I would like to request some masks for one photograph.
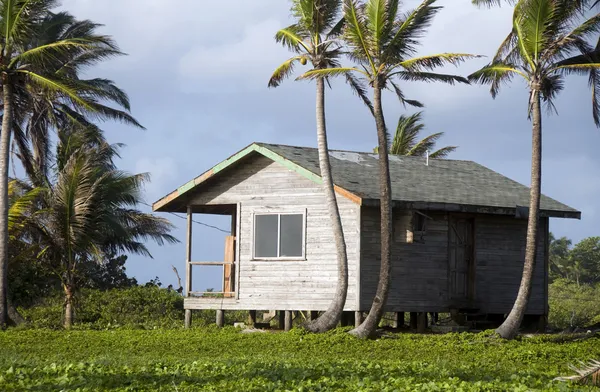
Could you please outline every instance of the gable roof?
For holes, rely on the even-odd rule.
[[[518,206],[529,206],[529,188],[475,162],[444,159],[430,159],[428,167],[423,157],[390,156],[390,168],[393,199],[396,205],[418,209],[492,213],[515,215]],[[317,183],[321,183],[317,148],[300,147],[260,143],[253,143],[153,204],[153,211],[175,211],[178,198],[197,190],[209,179],[220,174],[250,155],[260,154]],[[361,205],[378,205],[379,201],[378,154],[331,150],[330,157],[332,171],[337,193]],[[579,219],[581,215],[579,211],[546,196],[542,195],[541,202],[541,212],[543,216],[574,218]]]

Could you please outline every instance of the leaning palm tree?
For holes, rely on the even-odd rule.
[[[427,155],[432,158],[444,158],[457,149],[457,146],[448,146],[435,150],[435,145],[444,134],[443,132],[434,133],[419,140],[420,135],[426,126],[422,122],[422,112],[418,112],[409,116],[401,115],[394,135],[388,144],[389,155],[408,156],[423,156]],[[378,152],[377,146],[373,151]]]
[[[145,244],[146,240],[152,240],[161,245],[165,242],[178,242],[169,232],[174,228],[167,220],[141,212],[135,208],[142,200],[142,187],[149,177],[145,174],[130,175],[117,169],[113,162],[118,146],[107,144],[95,127],[87,130],[60,130],[57,148],[54,174],[47,188],[42,192],[39,203],[44,213],[29,223],[41,249],[38,257],[54,271],[61,282],[65,297],[64,316],[64,328],[70,328],[73,323],[73,304],[78,274],[82,266],[94,260],[101,262],[106,256],[121,252],[129,252],[152,257]]]
[[[274,72],[269,82],[269,87],[276,87],[293,72],[294,66],[298,63],[304,65],[309,62],[314,70],[339,67],[340,47],[337,39],[344,21],[339,19],[340,0],[293,0],[291,10],[297,23],[279,30],[274,38],[297,55],[283,62]],[[305,328],[313,332],[322,332],[335,328],[341,319],[347,296],[348,280],[348,263],[346,245],[332,177],[328,148],[325,113],[325,78],[317,78],[316,83],[317,90],[316,99],[316,117],[318,152],[321,176],[334,236],[337,254],[338,279],[335,293],[329,308],[317,319],[306,324]],[[353,78],[349,76],[348,81],[362,95],[364,91]]]
[[[310,70],[301,78],[314,79],[339,75],[357,74],[373,88],[373,110],[377,131],[378,139],[381,221],[381,263],[378,287],[369,313],[364,322],[350,333],[356,336],[364,338],[373,334],[382,316],[389,290],[391,273],[392,201],[387,140],[387,131],[382,106],[381,94],[384,89],[393,89],[401,102],[414,106],[423,106],[419,102],[405,99],[403,91],[395,81],[439,81],[452,84],[456,82],[468,83],[467,79],[457,76],[432,73],[435,68],[448,64],[456,65],[473,55],[457,53],[447,53],[413,58],[420,39],[441,7],[435,6],[436,0],[426,0],[416,9],[407,13],[401,12],[399,0],[369,0],[365,3],[360,3],[356,0],[344,0],[344,23],[343,36],[349,50],[349,57],[357,63],[357,67],[342,67]]]
[[[59,113],[70,122],[76,122],[94,113],[98,119],[119,118],[125,121],[133,120],[123,111],[124,116],[101,104],[102,99],[112,101],[127,109],[126,98],[111,82],[102,80],[80,80],[73,71],[119,53],[117,48],[109,37],[92,33],[96,25],[88,23],[71,23],[69,28],[61,28],[70,17],[65,13],[53,14],[49,10],[57,4],[54,0],[36,0],[22,1],[0,0],[0,70],[2,90],[2,132],[0,136],[0,329],[6,326],[8,239],[8,171],[10,156],[11,137],[14,136],[27,172],[33,171],[33,156],[43,157],[43,140],[48,140],[48,129],[58,126],[58,121],[52,121],[57,116],[48,116],[51,112],[55,115]],[[34,155],[28,155],[27,136],[33,147]],[[37,165],[45,170],[41,163]]]
[[[596,100],[600,86],[600,50],[592,46],[588,41],[597,38],[596,34],[600,29],[600,15],[595,15],[589,19],[584,19],[580,2],[569,0],[519,0],[515,6],[513,17],[513,28],[494,57],[491,63],[468,77],[471,81],[491,85],[491,95],[496,98],[502,84],[510,81],[516,76],[524,79],[529,89],[528,115],[532,123],[532,156],[530,200],[527,235],[523,275],[515,303],[506,320],[496,331],[503,338],[512,339],[517,333],[523,318],[529,299],[536,260],[536,250],[541,187],[542,133],[542,100],[552,109],[556,109],[553,102],[558,93],[563,90],[565,76],[576,74],[587,74],[591,72],[590,82],[593,90],[593,111],[596,125],[600,126],[600,101]]]

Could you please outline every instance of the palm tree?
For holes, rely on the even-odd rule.
[[[530,295],[533,273],[535,266],[539,208],[541,187],[542,134],[542,118],[541,109],[542,99],[550,108],[555,109],[553,101],[556,96],[564,87],[564,79],[566,75],[591,73],[590,81],[594,94],[593,112],[596,125],[600,126],[600,103],[597,99],[600,86],[600,50],[587,43],[600,30],[600,14],[584,21],[580,2],[569,0],[519,0],[515,6],[513,17],[513,28],[494,57],[491,63],[468,77],[472,81],[491,85],[491,95],[496,98],[502,84],[511,81],[514,76],[523,77],[529,88],[528,114],[532,122],[532,157],[530,202],[524,268],[518,294],[512,310],[505,321],[496,331],[503,338],[512,339],[518,332]]]
[[[148,174],[131,175],[116,169],[113,161],[119,146],[107,144],[102,135],[95,127],[87,130],[71,129],[60,131],[52,180],[41,193],[39,204],[43,213],[30,222],[31,229],[36,236],[40,249],[39,256],[59,278],[65,295],[64,328],[70,328],[73,322],[73,300],[77,287],[77,278],[81,267],[93,260],[101,262],[106,256],[124,252],[129,252],[152,257],[144,242],[151,239],[161,245],[165,242],[174,243],[178,241],[169,233],[173,227],[167,220],[141,212],[135,208],[142,200],[141,196],[143,185],[148,179]]]
[[[304,65],[310,62],[314,70],[339,67],[340,47],[336,39],[343,25],[343,20],[339,20],[339,13],[341,4],[339,0],[293,0],[291,10],[297,22],[277,32],[275,39],[297,55],[283,62],[274,72],[269,82],[269,87],[276,87],[288,76],[292,73],[296,62]],[[316,113],[318,152],[321,176],[334,236],[337,253],[338,279],[334,297],[329,307],[317,320],[307,323],[304,327],[313,332],[322,332],[335,328],[341,319],[347,296],[348,280],[348,263],[345,240],[332,177],[328,149],[325,114],[325,78],[317,78]],[[364,95],[364,90],[351,75],[347,79],[357,92]]]
[[[349,56],[359,66],[316,69],[307,72],[301,78],[319,78],[356,73],[373,88],[373,108],[378,138],[381,221],[381,263],[378,287],[369,313],[364,322],[350,333],[356,336],[364,338],[373,334],[382,316],[389,289],[391,270],[392,203],[387,140],[387,130],[382,107],[381,94],[384,89],[393,89],[402,103],[414,106],[423,106],[419,102],[405,99],[403,92],[396,81],[439,81],[452,84],[456,82],[469,83],[466,79],[458,76],[433,73],[433,69],[448,64],[456,65],[472,56],[467,54],[447,53],[413,58],[419,41],[429,26],[434,16],[442,8],[433,5],[437,0],[426,0],[416,9],[407,13],[401,12],[398,0],[369,0],[362,4],[355,0],[344,0],[344,23],[343,35],[350,51]]]
[[[444,134],[443,132],[436,133],[419,140],[420,133],[424,130],[425,126],[422,122],[422,112],[418,112],[407,117],[401,114],[394,136],[388,144],[389,155],[408,156],[424,156],[427,154],[432,158],[445,158],[451,153],[456,150],[457,146],[447,146],[434,151],[435,145]],[[374,150],[375,153],[379,152],[377,147]]]
[[[53,14],[49,10],[57,3],[53,0],[38,0],[22,1],[0,0],[0,70],[2,90],[2,131],[0,135],[0,328],[5,328],[7,320],[7,272],[8,250],[8,173],[11,138],[14,134],[25,169],[31,174],[34,159],[38,159],[37,166],[46,171],[42,163],[46,161],[44,151],[48,149],[48,130],[59,125],[59,119],[78,122],[93,113],[97,119],[117,118],[129,122],[136,123],[128,114],[102,105],[101,101],[109,99],[128,110],[127,98],[112,82],[100,79],[80,80],[76,72],[85,66],[120,53],[110,38],[93,32],[96,26],[90,22],[76,22],[66,13]],[[33,154],[29,153],[29,141],[33,146]]]

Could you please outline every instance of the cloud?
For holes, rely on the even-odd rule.
[[[145,188],[146,202],[151,203],[163,196],[173,187],[172,183],[172,179],[178,175],[178,168],[172,157],[164,157],[162,158],[141,158],[136,161],[135,166],[135,173],[150,173],[151,177],[150,182],[146,183]]]
[[[278,64],[289,57],[289,52],[275,44],[273,36],[282,26],[280,21],[269,19],[245,28],[243,35],[240,39],[212,46],[202,45],[191,48],[179,61],[178,68],[182,89],[187,92],[193,92],[200,88],[221,90],[264,90],[271,72]]]

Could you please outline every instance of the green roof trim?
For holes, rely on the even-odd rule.
[[[153,206],[153,210],[159,210],[175,199],[191,191],[211,177],[233,165],[250,154],[254,152],[258,153],[278,163],[304,177],[318,184],[322,184],[322,178],[317,174],[303,167],[265,147],[254,143],[223,161],[219,163],[209,170],[180,187],[175,191],[159,200]],[[351,193],[346,191],[349,195]]]

